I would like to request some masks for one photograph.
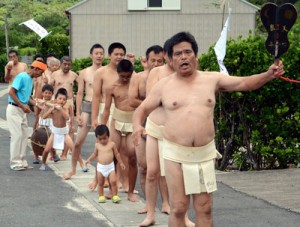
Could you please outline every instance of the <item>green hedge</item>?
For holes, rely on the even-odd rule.
[[[300,93],[299,84],[291,83],[277,79],[270,82],[263,87],[257,90],[248,92],[225,92],[217,95],[218,98],[215,111],[216,134],[217,148],[222,153],[223,157],[219,164],[219,169],[226,169],[229,163],[243,170],[250,169],[286,168],[288,163],[299,163],[300,153],[299,143],[300,133]],[[244,76],[262,72],[268,69],[269,65],[273,62],[272,56],[266,51],[265,44],[265,37],[261,36],[251,36],[247,39],[243,41],[241,37],[236,41],[230,39],[227,43],[227,52],[224,62],[231,75],[240,76]],[[287,53],[282,56],[286,72],[285,76],[294,79],[300,80],[299,71],[299,38],[295,35],[291,33],[291,45]],[[199,57],[199,65],[202,70],[219,71],[213,47],[212,45],[207,53]]]

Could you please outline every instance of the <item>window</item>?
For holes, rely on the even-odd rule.
[[[156,10],[180,10],[181,8],[181,0],[127,0],[128,6],[128,10],[131,11],[137,11]]]
[[[162,7],[162,0],[148,0],[148,7]]]

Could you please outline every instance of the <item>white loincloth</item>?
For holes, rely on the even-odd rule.
[[[125,136],[129,133],[132,133],[133,131],[132,116],[133,118],[133,111],[129,112],[123,111],[116,108],[115,107],[112,117],[113,120],[114,118],[115,123],[114,125],[116,130],[117,130],[122,134],[120,135]]]
[[[59,150],[63,150],[64,148],[64,141],[65,135],[69,133],[69,128],[67,126],[63,128],[58,128],[54,126],[52,128],[52,133],[54,134],[53,147],[54,149]]]
[[[160,170],[161,176],[165,176],[165,168],[163,156],[163,130],[164,126],[162,125],[158,125],[156,124],[148,117],[146,122],[146,126],[145,127],[147,135],[149,135],[157,139],[158,144],[159,158],[160,166]]]
[[[180,163],[182,168],[185,191],[185,195],[192,194],[198,194],[204,192],[210,193],[217,190],[216,178],[215,169],[215,159],[223,157],[216,149],[214,140],[204,146],[198,147],[188,147],[177,144],[167,140],[164,137],[163,142],[163,155],[164,159]]]

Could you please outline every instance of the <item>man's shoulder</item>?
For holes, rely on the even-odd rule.
[[[27,64],[23,62],[19,62],[19,63],[22,67],[26,67],[27,69]]]
[[[75,72],[70,70],[69,72],[72,76],[77,77],[78,77],[78,74]]]
[[[50,75],[53,77],[54,77],[58,75],[62,74],[62,70],[60,69],[56,71],[55,71]]]

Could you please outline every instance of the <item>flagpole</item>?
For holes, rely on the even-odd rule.
[[[8,52],[9,54],[9,46],[8,31],[8,27],[7,16],[6,14],[4,18],[5,24],[5,33],[6,47],[7,61],[9,61]]]

